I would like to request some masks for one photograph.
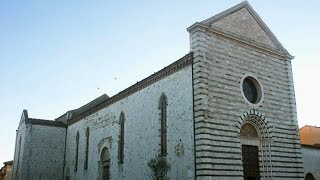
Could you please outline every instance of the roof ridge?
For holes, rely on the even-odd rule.
[[[244,1],[242,2],[237,4],[217,14],[200,22],[201,23],[206,24],[210,23],[214,21],[216,21],[225,17],[231,13],[232,13],[240,9],[241,9],[247,5],[249,5],[250,6],[248,2],[249,1]]]

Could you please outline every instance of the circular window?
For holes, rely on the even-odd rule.
[[[262,92],[261,88],[257,80],[254,78],[250,76],[246,76],[248,77],[244,78],[242,85],[242,90],[245,97],[247,101],[248,101],[253,104],[257,104],[261,100]]]

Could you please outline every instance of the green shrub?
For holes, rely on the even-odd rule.
[[[166,158],[164,157],[154,157],[156,158],[152,158],[148,163],[148,165],[151,169],[153,173],[153,176],[154,180],[164,180],[168,171],[171,167],[169,163],[168,163]]]

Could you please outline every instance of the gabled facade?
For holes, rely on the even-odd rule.
[[[252,178],[271,179],[297,179],[302,178],[302,161],[298,131],[294,90],[292,76],[291,61],[292,57],[283,47],[249,4],[245,1],[219,14],[201,22],[195,24],[188,28],[190,34],[191,48],[193,55],[193,70],[195,138],[196,176],[200,179],[215,178],[219,179],[228,177],[232,179]],[[256,136],[243,134],[240,130],[255,131]]]
[[[303,179],[302,158],[297,122],[294,90],[292,77],[291,62],[292,57],[280,43],[249,4],[245,1],[217,15],[189,27],[191,52],[172,64],[112,97],[104,95],[76,110],[70,111],[53,121],[66,125],[60,127],[62,133],[58,136],[60,147],[64,148],[60,176],[66,179],[150,179],[155,175],[149,166],[154,158],[164,159],[170,166],[166,178],[174,179]],[[24,176],[22,167],[25,163],[33,161],[31,156],[22,155],[35,147],[30,148],[33,142],[27,133],[28,123],[20,123],[17,135],[15,158],[16,177],[28,177],[25,179],[47,179],[35,171]],[[24,114],[22,121],[26,119]]]

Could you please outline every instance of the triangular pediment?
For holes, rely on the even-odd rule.
[[[216,15],[201,22],[200,23],[212,28],[240,38],[253,43],[274,49],[283,53],[289,55],[289,54],[266,25],[250,5],[247,1],[241,3]]]

